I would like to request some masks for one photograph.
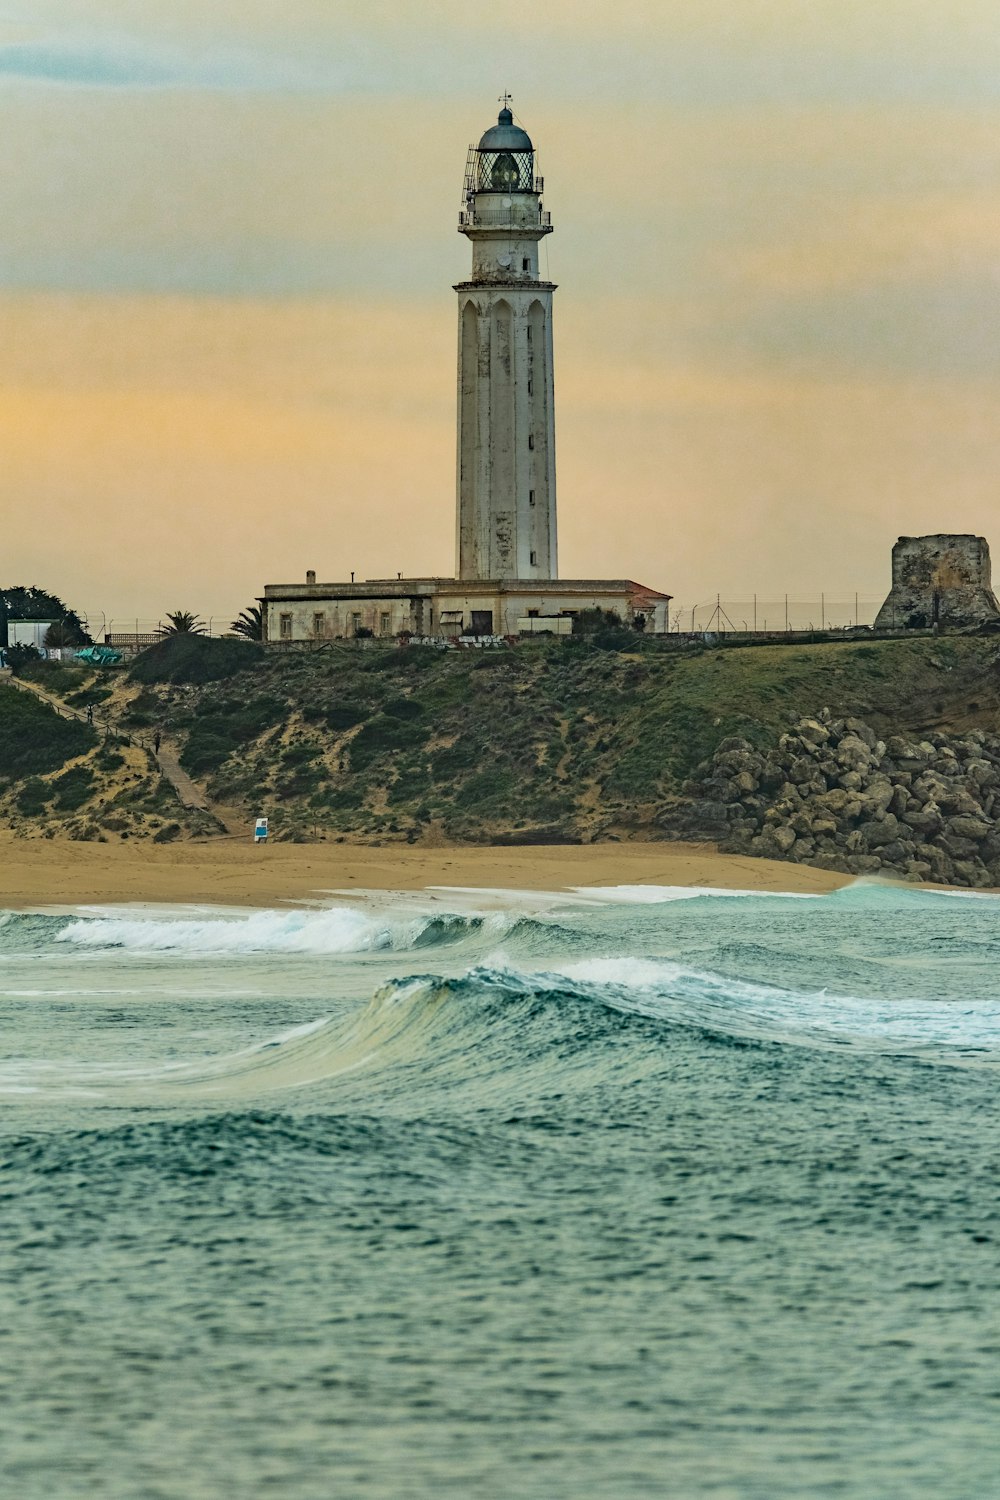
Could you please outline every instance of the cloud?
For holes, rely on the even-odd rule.
[[[178,71],[148,54],[109,46],[88,49],[66,45],[24,42],[0,47],[0,76],[62,85],[104,88],[165,86],[178,80]]]

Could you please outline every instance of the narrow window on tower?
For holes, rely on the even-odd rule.
[[[537,553],[533,549],[530,553],[530,565],[535,566],[537,565]]]
[[[527,383],[527,391],[529,396],[533,394],[533,382],[530,378]]]
[[[532,341],[532,328],[529,326],[526,331],[527,335],[527,341],[530,342]]]
[[[536,494],[534,489],[529,489],[529,505],[533,507],[536,505]]]
[[[530,264],[529,259],[523,257],[522,262],[522,269],[524,272],[528,272],[530,268]]]
[[[535,445],[534,440],[534,435],[529,433],[528,440],[528,446],[529,450],[533,450]]]

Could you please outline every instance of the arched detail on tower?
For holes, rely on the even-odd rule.
[[[513,308],[507,299],[502,297],[493,304],[491,315],[489,405],[490,448],[493,496],[493,512],[490,541],[490,575],[505,577],[517,572],[517,550],[516,475],[518,438],[515,395],[515,324]]]
[[[528,380],[528,409],[531,437],[528,488],[535,501],[529,505],[530,521],[530,552],[538,561],[540,570],[553,577],[557,575],[555,496],[555,464],[553,446],[553,425],[552,344],[549,311],[541,299],[535,298],[527,309]]]
[[[460,306],[459,327],[458,471],[457,533],[456,542],[458,576],[475,576],[485,538],[483,512],[489,498],[484,492],[488,478],[482,471],[483,414],[482,394],[489,370],[490,329],[488,319],[484,319],[474,297],[467,297]]]

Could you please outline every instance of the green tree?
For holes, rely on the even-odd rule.
[[[260,605],[251,605],[240,612],[238,616],[231,624],[230,628],[233,633],[251,641],[262,641],[264,625],[262,609]]]
[[[35,586],[11,586],[0,590],[0,645],[5,646],[8,642],[8,621],[13,620],[56,620],[66,637],[65,645],[86,645],[92,643],[92,639],[78,613],[71,609],[59,598]]]
[[[199,617],[190,611],[182,610],[171,611],[166,613],[168,624],[159,626],[158,633],[163,636],[180,635],[203,635],[207,632],[204,623]]]
[[[67,621],[61,620],[51,624],[44,638],[44,644],[46,648],[72,648],[82,644],[80,631]]]

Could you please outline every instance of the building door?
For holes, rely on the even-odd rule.
[[[475,636],[489,636],[493,634],[493,612],[488,610],[472,610],[471,615],[471,633]]]

